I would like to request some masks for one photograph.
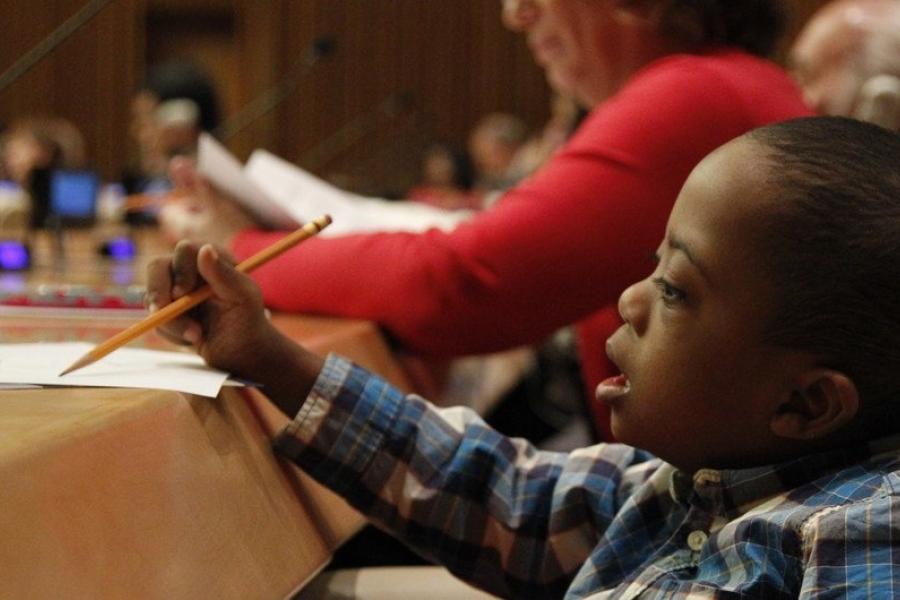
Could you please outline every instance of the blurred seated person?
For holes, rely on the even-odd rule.
[[[162,64],[151,69],[145,82],[132,98],[130,133],[137,146],[136,167],[123,175],[123,184],[129,194],[162,194],[172,188],[167,172],[169,162],[174,156],[195,155],[198,137],[202,131],[212,132],[219,124],[219,103],[216,91],[210,79],[204,71],[195,65],[187,62],[172,62]]]
[[[852,117],[871,122],[893,130],[900,130],[900,3],[896,0],[836,0],[826,5],[813,15],[798,36],[791,50],[790,59],[809,103],[821,114]]]
[[[470,134],[468,142],[469,151],[476,173],[475,187],[483,193],[504,191],[516,183],[517,179],[511,174],[510,169],[516,155],[528,137],[528,128],[521,119],[512,114],[498,112],[487,115],[480,119]]]
[[[84,168],[86,164],[86,155],[84,138],[76,126],[69,121],[60,117],[34,116],[14,120],[0,138],[0,163],[4,164],[0,170],[11,180],[27,190],[30,186],[31,175],[35,169],[47,168],[78,169]]]
[[[473,191],[474,178],[472,162],[465,152],[447,143],[434,143],[423,154],[421,182],[407,192],[408,199],[446,210],[473,209],[480,209],[480,196]]]
[[[551,116],[541,129],[525,141],[515,154],[507,170],[509,178],[518,181],[538,170],[568,139],[575,131],[586,115],[586,111],[580,107],[573,98],[560,94],[554,94],[551,103]]]

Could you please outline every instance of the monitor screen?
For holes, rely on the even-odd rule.
[[[99,186],[99,179],[95,173],[88,171],[62,170],[55,170],[51,173],[49,195],[49,213],[58,217],[62,222],[73,221],[91,221],[94,217]]]

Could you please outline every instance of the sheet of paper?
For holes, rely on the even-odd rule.
[[[432,228],[450,230],[473,215],[473,211],[463,210],[449,211],[410,201],[395,201],[361,196],[344,191],[306,171],[264,150],[256,150],[251,155],[244,169],[246,176],[271,199],[298,220],[303,221],[322,214],[330,214],[334,222],[319,235],[325,237],[377,231],[394,231],[417,232]]]
[[[204,133],[199,137],[197,167],[199,172],[217,187],[230,195],[252,214],[262,225],[278,229],[294,229],[303,222],[287,212],[245,174],[243,165],[220,143],[208,133]]]
[[[389,231],[419,232],[432,228],[450,230],[473,215],[473,211],[463,210],[449,211],[410,201],[393,201],[356,195],[340,189],[295,165],[264,150],[255,150],[245,166],[211,135],[203,133],[200,138],[198,152],[198,171],[217,187],[230,195],[252,214],[262,225],[277,229],[293,229],[312,218],[325,214],[331,215],[334,223],[320,234],[325,237],[364,232]]]
[[[81,342],[0,344],[0,384],[24,384],[57,385],[80,387],[115,387],[160,389],[177,391],[215,398],[229,374],[209,368],[198,355],[178,352],[167,352],[134,348],[121,348],[94,363],[60,378],[59,373],[89,351],[94,346]]]

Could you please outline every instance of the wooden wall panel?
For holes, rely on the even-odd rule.
[[[37,64],[10,87],[0,92],[0,124],[9,122],[20,115],[55,114],[71,120],[81,128],[88,144],[88,153],[94,164],[109,172],[123,154],[122,133],[127,122],[127,102],[123,102],[123,90],[132,90],[138,59],[135,42],[138,38],[135,0],[119,0],[111,3],[90,22],[77,31],[46,58]],[[56,29],[65,20],[76,13],[85,4],[80,0],[1,0],[0,20],[4,25],[4,35],[0,37],[0,68],[5,72],[14,62]]]
[[[385,165],[373,164],[362,155],[390,143],[387,154],[398,145],[421,149],[421,144],[431,137],[462,143],[472,124],[485,113],[502,109],[517,113],[536,126],[548,115],[548,92],[542,73],[533,63],[522,39],[501,28],[498,2],[479,0],[442,0],[424,3],[420,0],[345,0],[325,3],[309,0],[290,2],[285,21],[285,47],[287,56],[299,56],[316,36],[333,35],[336,41],[335,54],[315,68],[279,114],[279,149],[290,159],[317,170],[340,171],[364,161],[370,174]],[[354,129],[355,139],[361,140],[347,152],[320,153],[322,140],[347,127]],[[394,97],[408,101],[407,112],[391,117],[390,108],[401,109],[384,100]]]
[[[336,42],[335,54],[308,71],[296,89],[278,109],[256,121],[227,143],[243,158],[255,147],[264,147],[321,172],[333,174],[411,167],[412,151],[434,136],[462,143],[471,125],[482,115],[495,109],[515,112],[536,127],[547,117],[549,92],[539,69],[534,64],[522,39],[501,28],[498,0],[117,0],[10,88],[0,92],[0,125],[24,114],[55,113],[75,121],[84,131],[93,161],[109,179],[119,173],[129,158],[127,125],[129,101],[149,62],[187,53],[207,67],[222,90],[225,115],[234,115],[285,74],[317,36],[332,34]],[[87,0],[0,0],[0,19],[4,24],[4,35],[0,37],[0,70],[4,70],[81,7]],[[789,38],[822,0],[791,0],[793,15]],[[409,102],[383,103],[390,98]]]

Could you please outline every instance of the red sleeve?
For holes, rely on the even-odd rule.
[[[384,233],[311,240],[254,273],[268,304],[275,309],[364,318],[377,321],[406,346],[422,354],[453,355],[484,352],[538,341],[559,327],[570,324],[611,303],[625,287],[651,271],[650,256],[661,239],[670,208],[689,170],[709,151],[753,125],[735,118],[735,94],[722,84],[710,85],[710,75],[697,68],[668,68],[649,74],[594,111],[566,147],[540,172],[505,195],[496,206],[449,232],[433,230],[418,234]],[[235,254],[243,258],[271,243],[278,234],[246,231],[234,243]]]

